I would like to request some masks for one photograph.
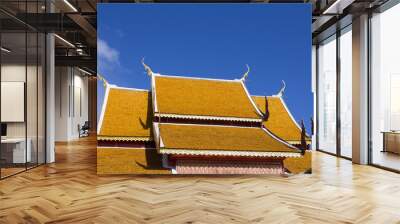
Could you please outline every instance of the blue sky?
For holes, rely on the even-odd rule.
[[[286,84],[285,101],[297,121],[304,119],[308,130],[310,126],[309,121],[312,116],[311,69],[311,4],[98,4],[98,72],[104,76],[109,82],[118,86],[149,89],[150,85],[149,77],[145,73],[140,61],[143,56],[147,64],[151,66],[153,71],[163,74],[228,79],[240,78],[246,70],[245,64],[249,65],[251,69],[246,84],[251,95],[269,95],[276,94],[281,87],[281,80],[285,80]],[[104,91],[99,84],[98,101],[99,114],[104,95]]]

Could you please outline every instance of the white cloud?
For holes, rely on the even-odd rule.
[[[131,74],[131,71],[123,66],[120,61],[120,53],[117,49],[113,48],[105,41],[101,39],[98,39],[97,44],[97,69],[99,73],[106,77],[106,79],[111,80],[111,74],[114,74],[116,70],[120,74]]]
[[[111,63],[115,63],[119,65],[119,51],[111,47],[110,46],[107,42],[101,39],[98,39],[97,48],[98,57],[101,59],[103,59],[108,62]]]

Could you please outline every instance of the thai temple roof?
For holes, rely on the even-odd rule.
[[[280,174],[284,172],[284,162],[288,159],[297,160],[289,157],[298,157],[302,159],[305,148],[302,139],[302,130],[289,111],[282,97],[285,87],[285,82],[277,95],[273,96],[251,96],[246,87],[245,82],[250,70],[249,66],[241,79],[232,80],[163,75],[154,71],[141,60],[146,72],[151,80],[151,89],[147,90],[118,87],[110,84],[99,74],[99,78],[103,83],[106,90],[98,128],[98,174],[125,173],[156,174],[175,173],[182,174],[189,173],[214,174],[218,173],[231,174],[249,173]],[[306,136],[307,142],[311,140]]]
[[[99,124],[98,139],[101,140],[128,141],[148,141],[152,140],[152,129],[151,131],[152,123],[152,113],[150,95],[149,91],[145,90],[122,88],[110,85],[109,85],[106,91],[102,113]]]
[[[263,122],[264,126],[270,131],[277,136],[287,142],[293,144],[299,144],[301,140],[301,135],[302,131],[300,127],[293,117],[281,96],[267,96],[268,106],[268,113],[269,115],[267,120]],[[251,96],[259,109],[265,114],[266,106],[265,96]],[[310,141],[309,137],[307,135],[305,140]]]
[[[300,150],[290,144],[299,144],[301,140],[301,129],[290,113],[281,96],[284,88],[280,91],[280,95],[268,97],[268,120],[263,122],[263,116],[265,112],[265,97],[255,96],[250,96],[244,82],[248,72],[240,79],[230,80],[189,77],[170,76],[153,73],[149,67],[144,64],[146,70],[151,79],[152,91],[124,88],[110,85],[104,80],[106,88],[106,94],[99,124],[98,139],[105,141],[155,141],[157,149],[161,154],[194,155],[284,157],[295,157],[300,156]],[[168,123],[162,118],[174,118],[173,123]],[[247,121],[243,123],[231,124],[230,121]],[[199,124],[198,120],[207,120],[205,124]],[[217,125],[213,120],[223,121]]]
[[[267,130],[260,127],[242,127],[234,126],[212,125],[175,124],[168,123],[155,123],[155,128],[159,137],[160,147],[160,153],[170,154],[197,155],[210,155],[233,156],[257,156],[294,157],[299,156],[300,151],[296,148],[282,141],[270,134]]]
[[[261,114],[249,95],[244,83],[240,80],[225,80],[168,76],[157,74],[153,76],[153,101],[155,113],[163,117],[174,117],[203,119],[226,120],[261,121]]]

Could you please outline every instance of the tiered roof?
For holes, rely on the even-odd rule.
[[[206,79],[202,78],[169,76],[153,73],[150,68],[145,66],[146,70],[152,79],[152,91],[123,88],[107,85],[105,99],[99,124],[98,139],[105,141],[155,141],[158,152],[162,154],[185,155],[243,156],[256,157],[300,157],[300,150],[287,143],[298,142],[301,138],[301,129],[294,120],[281,97],[268,97],[269,118],[264,124],[266,128],[262,127],[265,110],[265,99],[261,97],[251,97],[246,89],[243,78],[239,80]],[[165,123],[164,118],[174,118],[174,123]],[[199,124],[199,120],[204,120],[208,124]],[[216,124],[213,120],[217,120],[221,123]]]
[[[152,123],[152,113],[150,95],[149,91],[145,90],[124,88],[108,85],[106,91],[102,114],[99,123],[98,138],[99,140],[122,141],[152,141],[152,129],[151,131]]]
[[[225,80],[170,76],[152,74],[152,99],[155,116],[163,117],[182,118],[181,122],[172,123],[154,123],[154,133],[156,144],[159,149],[160,153],[167,154],[200,155],[237,156],[293,157],[300,156],[298,149],[277,138],[266,129],[261,128],[263,114],[258,108],[246,89],[243,79],[239,80]],[[216,125],[211,121],[207,125],[195,124],[187,120],[210,120],[243,121],[259,123],[259,127]]]

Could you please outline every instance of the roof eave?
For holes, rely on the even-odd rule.
[[[262,119],[260,118],[249,118],[229,117],[225,117],[213,116],[193,115],[187,115],[173,114],[169,114],[155,113],[154,116],[157,117],[178,118],[185,119],[189,119],[208,120],[213,120],[230,121],[234,121],[253,122],[262,122]]]
[[[251,96],[243,80],[239,80],[249,100],[257,114],[259,115],[261,120],[262,120],[263,114],[260,109],[259,109],[254,101]]]
[[[209,150],[187,149],[176,149],[164,148],[160,148],[159,152],[162,154],[186,155],[215,156],[225,156],[248,157],[301,157],[301,153],[299,152],[285,152],[263,151],[248,151],[226,150]]]
[[[153,138],[149,137],[136,137],[118,136],[97,136],[97,140],[102,141],[117,141],[134,142],[149,142],[153,141]]]

